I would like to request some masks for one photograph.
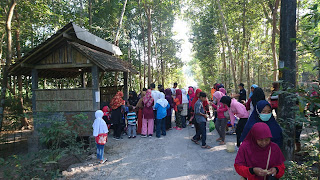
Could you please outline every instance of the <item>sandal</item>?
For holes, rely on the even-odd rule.
[[[206,146],[201,146],[201,148],[206,149],[211,149],[212,147],[208,145],[204,145]]]
[[[227,144],[223,141],[222,141],[218,144],[220,145],[224,145]]]
[[[191,142],[192,140],[195,144],[199,145],[200,144],[197,140],[191,139]]]
[[[222,140],[222,138],[220,138],[216,139],[217,142],[221,142]]]

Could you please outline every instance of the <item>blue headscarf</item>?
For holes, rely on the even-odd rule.
[[[253,87],[254,89],[258,87],[258,85],[254,84],[250,87]],[[251,98],[251,97],[253,94],[254,93],[250,90],[249,98]]]
[[[281,128],[275,119],[273,115],[271,116],[270,120],[265,122],[260,119],[259,116],[258,112],[261,113],[265,106],[272,106],[266,100],[262,100],[257,103],[256,107],[250,116],[247,122],[241,135],[240,141],[242,142],[244,140],[254,124],[259,122],[263,122],[267,124],[269,127],[271,131],[272,135],[271,141],[275,143],[280,147],[282,146],[282,140],[283,142],[282,134],[282,130]]]

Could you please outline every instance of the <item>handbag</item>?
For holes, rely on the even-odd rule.
[[[106,144],[107,140],[107,134],[105,133],[100,133],[102,134],[97,134],[99,135],[95,137],[96,143],[100,145],[102,145]]]
[[[278,108],[278,100],[271,100],[270,103],[272,109],[274,109]]]
[[[215,128],[215,123],[211,120],[209,123],[209,131],[212,132]]]

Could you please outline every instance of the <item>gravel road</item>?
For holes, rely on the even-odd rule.
[[[226,145],[220,145],[214,140],[218,138],[218,134],[216,130],[212,132],[207,131],[207,144],[213,147],[212,149],[203,149],[190,140],[195,133],[195,129],[189,126],[182,130],[171,130],[167,132],[167,136],[156,139],[155,135],[151,138],[142,138],[139,136],[134,139],[129,139],[125,135],[123,140],[117,141],[110,138],[105,147],[105,156],[108,160],[104,165],[96,164],[94,159],[81,164],[74,165],[67,171],[63,171],[64,179],[106,179],[110,180],[121,179],[171,179],[173,180],[178,179],[189,180],[193,179],[236,180],[240,179],[233,167],[235,157],[237,153],[230,153],[226,152]],[[236,142],[236,136],[234,135],[226,135],[226,142]]]

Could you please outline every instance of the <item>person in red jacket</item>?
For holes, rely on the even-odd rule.
[[[239,175],[248,179],[249,180],[263,180],[265,176],[273,176],[278,179],[282,177],[284,173],[285,169],[284,163],[285,159],[278,145],[274,143],[270,140],[272,136],[271,132],[267,124],[263,123],[256,123],[252,128],[241,145],[239,149],[238,153],[236,157],[234,166],[236,171]]]

